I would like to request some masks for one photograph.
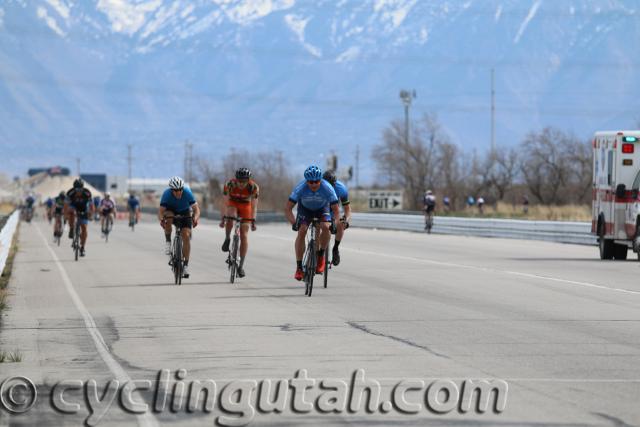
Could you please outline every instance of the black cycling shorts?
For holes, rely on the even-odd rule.
[[[182,228],[187,228],[192,229],[193,225],[191,212],[188,212],[176,214],[175,212],[168,210],[165,214],[166,219],[172,218],[172,222],[173,224]],[[181,218],[175,218],[174,215],[181,215]]]
[[[424,210],[428,213],[430,213],[434,211],[435,210],[435,206],[433,206],[427,205]]]

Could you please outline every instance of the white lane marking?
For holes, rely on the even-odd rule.
[[[109,369],[120,383],[124,383],[131,382],[131,379],[125,371],[120,365],[112,356],[93,318],[85,306],[75,289],[63,266],[47,240],[41,231],[38,225],[36,229],[40,235],[43,241],[45,246],[49,251],[54,260],[62,278],[66,288],[77,309],[83,317],[86,328],[93,340],[98,353]],[[138,425],[142,427],[155,427],[159,426],[157,420],[149,413],[137,415]],[[143,401],[139,395],[138,401]]]
[[[640,291],[629,290],[627,289],[605,286],[592,283],[558,278],[554,277],[521,272],[462,264],[432,260],[428,259],[398,255],[390,253],[381,253],[346,247],[341,246],[341,250],[349,251],[363,254],[413,261],[442,266],[458,268],[464,268],[479,271],[512,275],[534,279],[543,280],[579,286],[596,288],[630,294],[640,294]],[[285,241],[294,241],[291,239],[284,238],[280,236],[263,234],[263,235]]]

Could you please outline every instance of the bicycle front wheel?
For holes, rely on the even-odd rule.
[[[174,246],[173,261],[173,268],[174,272],[175,284],[180,285],[181,283],[183,272],[182,242],[181,238],[178,233],[175,238]]]
[[[309,243],[307,250],[307,255],[305,277],[305,295],[310,297],[312,293],[313,288],[313,284],[316,266],[317,261],[315,253],[315,242],[312,238]]]
[[[237,272],[238,260],[237,262],[238,247],[238,243],[239,239],[237,235],[234,235],[233,240],[231,253],[230,276],[230,281],[233,285]]]

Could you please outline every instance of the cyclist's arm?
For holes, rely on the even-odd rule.
[[[166,207],[162,206],[160,206],[158,212],[158,220],[163,222],[165,214],[166,210]]]
[[[195,203],[191,205],[191,207],[193,211],[193,218],[194,224],[197,224],[199,221],[201,213],[200,214],[200,209],[198,203]]]
[[[350,204],[348,204],[343,206],[344,212],[344,216],[347,222],[350,222],[351,216],[351,211]]]
[[[335,219],[337,219],[340,217],[339,206],[337,202],[335,203],[330,204],[330,207],[333,213]]]
[[[292,226],[296,221],[295,217],[293,213],[293,208],[295,204],[292,200],[287,200],[285,207],[285,216]]]
[[[254,197],[254,198],[251,199],[252,214],[252,218],[255,220],[257,219],[257,215],[258,199]]]

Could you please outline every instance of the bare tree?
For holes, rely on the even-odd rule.
[[[389,127],[384,130],[382,142],[373,148],[372,157],[376,164],[379,174],[389,186],[398,185],[406,190],[406,198],[410,209],[417,209],[422,200],[424,189],[434,187],[437,174],[435,159],[437,145],[447,140],[441,129],[436,117],[427,114],[418,125],[414,127],[410,140],[406,141],[404,125],[398,121],[392,122]]]
[[[523,154],[521,168],[524,180],[530,192],[541,202],[545,204],[564,204],[572,202],[582,202],[588,190],[587,182],[590,178],[590,152],[588,146],[574,137],[555,128],[547,127],[539,133],[530,132],[520,146]]]
[[[215,167],[213,162],[207,161],[201,159],[199,165],[199,171],[202,178],[208,185],[209,200],[215,207],[219,206],[219,202],[222,195],[222,190],[226,182],[235,176],[235,171],[241,167],[247,167],[252,170],[254,178],[260,188],[260,210],[281,210],[286,199],[294,184],[294,180],[288,172],[288,164],[281,151],[251,153],[245,150],[237,150],[231,149],[222,159],[219,166]]]

